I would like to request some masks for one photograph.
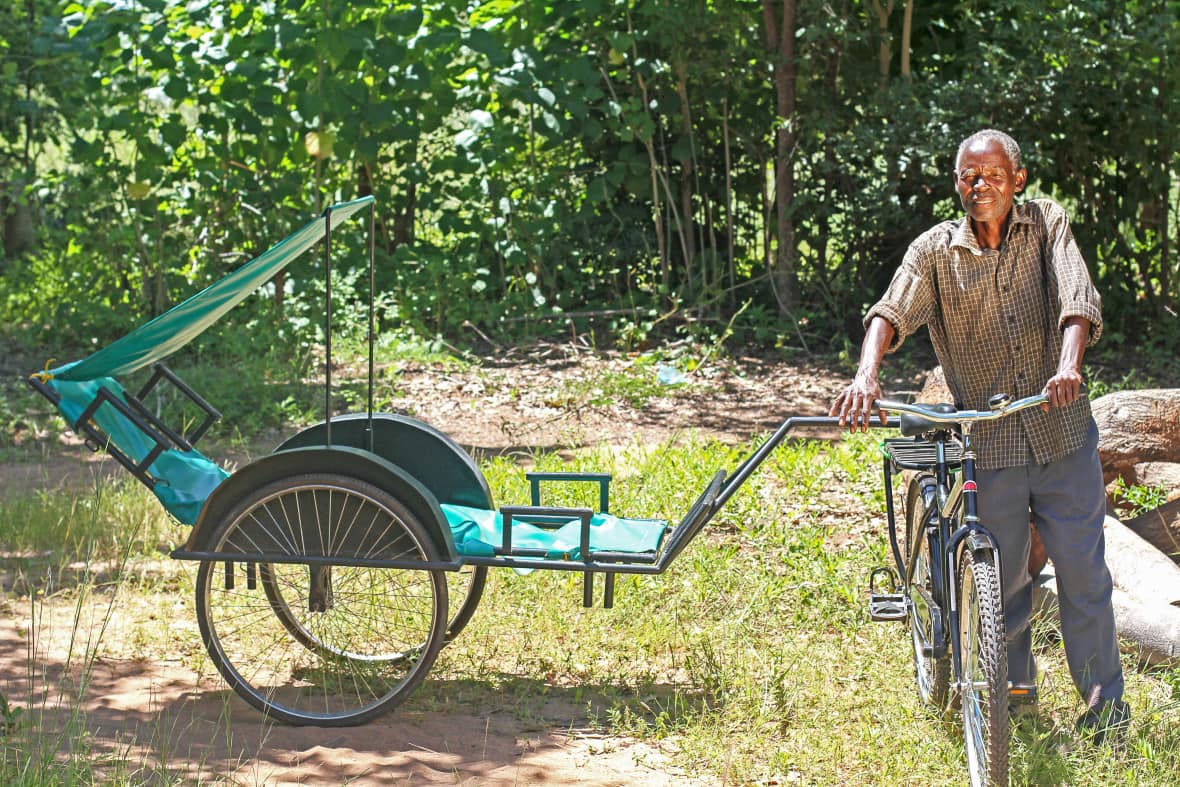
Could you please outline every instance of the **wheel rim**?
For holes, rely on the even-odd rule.
[[[911,588],[918,587],[924,589],[934,599],[929,543],[925,528],[936,515],[929,507],[934,493],[932,480],[927,486],[919,480],[913,481],[906,501],[905,540],[909,554],[917,550]],[[924,703],[943,707],[948,703],[949,663],[945,657],[941,661],[922,651],[925,644],[917,607],[911,607],[909,622],[916,681],[920,700]],[[928,511],[927,521],[917,521]],[[933,615],[934,611],[928,608],[927,615]]]
[[[984,698],[980,687],[983,681],[980,659],[980,629],[979,612],[973,575],[971,571],[965,571],[963,578],[965,603],[961,609],[963,616],[962,654],[963,658],[962,675],[964,688],[962,694],[965,745],[972,787],[981,787],[986,783],[987,763],[987,736],[984,712]]]
[[[923,652],[924,643],[919,629],[920,625],[915,612],[911,612],[910,619],[911,638],[916,669],[916,676],[920,698],[925,702],[931,702],[934,692],[933,659]],[[913,581],[914,585],[925,588],[929,590],[930,585],[929,578],[928,552],[924,545],[919,547],[920,553],[916,560]]]
[[[369,718],[415,687],[440,647],[446,605],[446,584],[441,571],[408,570],[335,565],[330,567],[293,563],[258,565],[258,581],[250,582],[248,564],[235,563],[233,582],[225,582],[226,564],[204,563],[198,578],[199,615],[206,644],[220,671],[237,692],[257,707],[294,723],[338,723]],[[288,543],[297,555],[312,523],[327,540],[358,526],[385,534],[384,538],[361,542],[380,545],[381,558],[427,559],[420,525],[379,495],[347,484],[315,483],[279,489],[257,501],[226,527],[214,547],[218,552],[259,551],[250,545],[264,534],[275,543]],[[330,578],[317,586],[313,579],[317,570],[322,578],[326,567]],[[396,555],[390,555],[390,541],[396,545]]]

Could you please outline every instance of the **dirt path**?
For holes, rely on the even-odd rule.
[[[11,604],[0,612],[0,690],[15,702],[34,696],[29,716],[43,734],[70,728],[80,718],[86,735],[61,741],[60,757],[70,749],[92,762],[105,760],[142,766],[134,781],[226,782],[235,784],[482,785],[687,785],[699,782],[673,765],[667,753],[639,740],[602,736],[572,698],[548,702],[539,717],[526,722],[486,706],[464,712],[395,712],[357,729],[296,728],[266,723],[214,675],[197,676],[186,658],[126,659],[102,650],[86,670],[70,657],[70,643],[43,633],[26,608]],[[620,355],[596,356],[574,346],[555,346],[493,359],[461,370],[409,365],[397,370],[396,384],[407,412],[438,427],[477,454],[575,449],[581,446],[662,440],[690,428],[732,443],[771,429],[789,414],[820,414],[845,378],[831,369],[749,359],[704,368],[681,387],[653,388],[654,366],[636,371],[636,358]],[[3,488],[9,491],[87,486],[118,469],[75,445],[43,445],[28,440],[3,467]],[[613,384],[646,390],[636,406],[609,392]],[[178,619],[171,626],[193,629],[184,635],[200,647],[194,620]],[[81,702],[56,699],[63,686]],[[135,614],[115,607],[113,615]],[[903,378],[894,389],[913,385]]]

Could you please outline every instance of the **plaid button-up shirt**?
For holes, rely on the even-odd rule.
[[[1006,237],[999,250],[981,249],[968,218],[942,222],[912,242],[884,297],[868,311],[864,325],[879,314],[897,329],[892,351],[924,324],[928,326],[933,346],[958,407],[986,410],[989,397],[1005,392],[1017,399],[1038,393],[1056,372],[1061,353],[1063,323],[1071,316],[1085,317],[1092,325],[1087,345],[1095,343],[1101,333],[1100,299],[1072,234],[1065,211],[1051,200],[1038,199],[1013,206]],[[1008,417],[976,425],[979,468],[995,469],[1055,461],[1082,447],[1092,415],[1085,396],[1070,405],[1045,412],[1035,407]]]

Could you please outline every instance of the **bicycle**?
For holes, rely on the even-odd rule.
[[[922,701],[948,713],[960,708],[971,787],[1008,784],[1009,703],[1035,701],[1035,686],[1008,684],[1000,555],[996,541],[981,522],[977,506],[976,445],[971,431],[976,422],[999,419],[1049,401],[1043,393],[1013,401],[1007,393],[991,397],[988,410],[958,410],[950,404],[922,405],[878,399],[872,408],[900,415],[900,436],[883,442],[885,492],[890,545],[895,567],[879,567],[870,572],[870,618],[883,621],[906,621],[909,625],[918,692]],[[899,542],[893,498],[893,476],[903,470],[915,473],[908,481],[905,502],[904,545]]]

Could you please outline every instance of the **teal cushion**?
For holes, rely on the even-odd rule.
[[[665,521],[648,519],[628,519],[600,513],[591,518],[589,544],[591,551],[604,551],[639,554],[657,552],[668,527]],[[501,512],[443,503],[441,507],[450,527],[459,553],[468,556],[492,556],[503,543],[503,517]],[[512,548],[543,549],[547,560],[581,560],[581,520],[576,517],[558,527],[541,527],[514,519],[512,525]]]

